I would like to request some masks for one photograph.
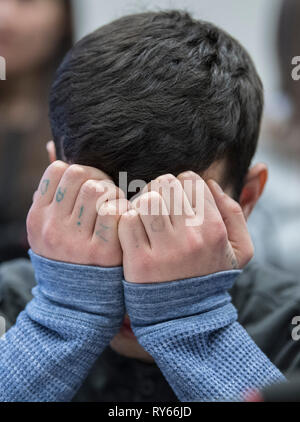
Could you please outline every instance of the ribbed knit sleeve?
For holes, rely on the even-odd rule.
[[[125,302],[133,330],[139,342],[153,357],[180,401],[209,401],[242,400],[245,393],[250,391],[284,379],[279,371],[260,350],[237,321],[237,313],[227,292],[232,286],[239,271],[232,270],[202,277],[163,283],[137,284],[124,281]]]
[[[40,257],[30,252],[38,287],[33,288],[34,298],[19,316],[15,325],[0,340],[0,401],[69,401],[77,391],[96,359],[119,329],[124,315],[122,273],[122,267],[108,268],[76,265],[53,261]]]

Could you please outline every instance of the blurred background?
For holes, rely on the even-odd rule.
[[[256,248],[256,260],[274,265],[299,274],[300,232],[300,190],[298,185],[300,172],[300,84],[292,79],[292,58],[300,55],[299,37],[300,5],[299,0],[253,0],[247,2],[239,0],[166,0],[155,1],[147,0],[73,0],[0,0],[0,56],[5,57],[7,64],[7,81],[0,81],[0,262],[22,256],[27,256],[25,221],[33,193],[48,162],[46,144],[51,138],[47,115],[48,111],[47,102],[48,92],[55,69],[65,53],[75,41],[94,29],[123,15],[142,11],[175,8],[187,10],[196,18],[208,20],[227,30],[247,48],[254,60],[265,87],[266,106],[259,149],[255,161],[262,160],[268,164],[270,169],[270,178],[265,194],[250,220],[249,224]]]

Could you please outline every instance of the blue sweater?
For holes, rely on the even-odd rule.
[[[122,267],[104,268],[69,264],[46,259],[29,252],[35,271],[37,285],[33,290],[34,298],[19,316],[16,323],[0,341],[0,401],[70,401],[90,370],[94,362],[120,328],[125,311],[124,301],[134,330],[139,342],[153,357],[176,394],[181,401],[202,400],[240,400],[246,391],[285,379],[254,343],[243,328],[238,324],[236,311],[227,292],[231,287],[239,271],[223,272],[203,277],[156,284],[135,284],[124,281]]]

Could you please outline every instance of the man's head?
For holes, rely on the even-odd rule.
[[[262,191],[267,171],[263,164],[248,170],[256,148],[263,106],[263,93],[261,81],[249,56],[239,43],[223,31],[209,23],[193,20],[187,13],[172,11],[169,12],[146,13],[124,17],[99,29],[79,42],[67,56],[58,71],[53,85],[50,102],[50,115],[55,144],[49,144],[50,157],[98,168],[108,174],[118,184],[120,172],[127,172],[129,182],[139,179],[149,182],[162,174],[171,173],[176,176],[187,169],[200,174],[204,179],[213,178],[239,201],[247,218]],[[129,333],[119,332],[110,343],[115,350],[124,355],[147,360],[152,359]]]
[[[53,85],[50,102],[50,115],[57,157],[71,163],[78,163],[99,168],[111,176],[117,184],[119,172],[128,172],[128,180],[141,179],[147,182],[164,173],[177,174],[186,170],[192,170],[202,175],[210,168],[217,168],[220,182],[224,188],[230,186],[234,196],[239,199],[257,143],[263,106],[263,91],[261,82],[250,57],[242,46],[228,34],[210,23],[193,20],[186,12],[170,11],[145,13],[123,17],[99,29],[76,44],[59,68]]]

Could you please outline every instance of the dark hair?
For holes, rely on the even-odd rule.
[[[50,117],[58,157],[70,163],[76,163],[100,168],[118,182],[118,174],[122,171],[128,172],[128,182],[134,179],[149,181],[164,173],[178,174],[186,169],[201,173],[217,160],[227,158],[226,173],[223,184],[232,183],[237,196],[241,190],[245,176],[256,148],[263,105],[263,95],[262,84],[251,59],[243,47],[227,33],[210,23],[194,20],[188,13],[179,11],[162,11],[126,16],[100,28],[77,43],[67,56],[58,70],[50,98]]]

